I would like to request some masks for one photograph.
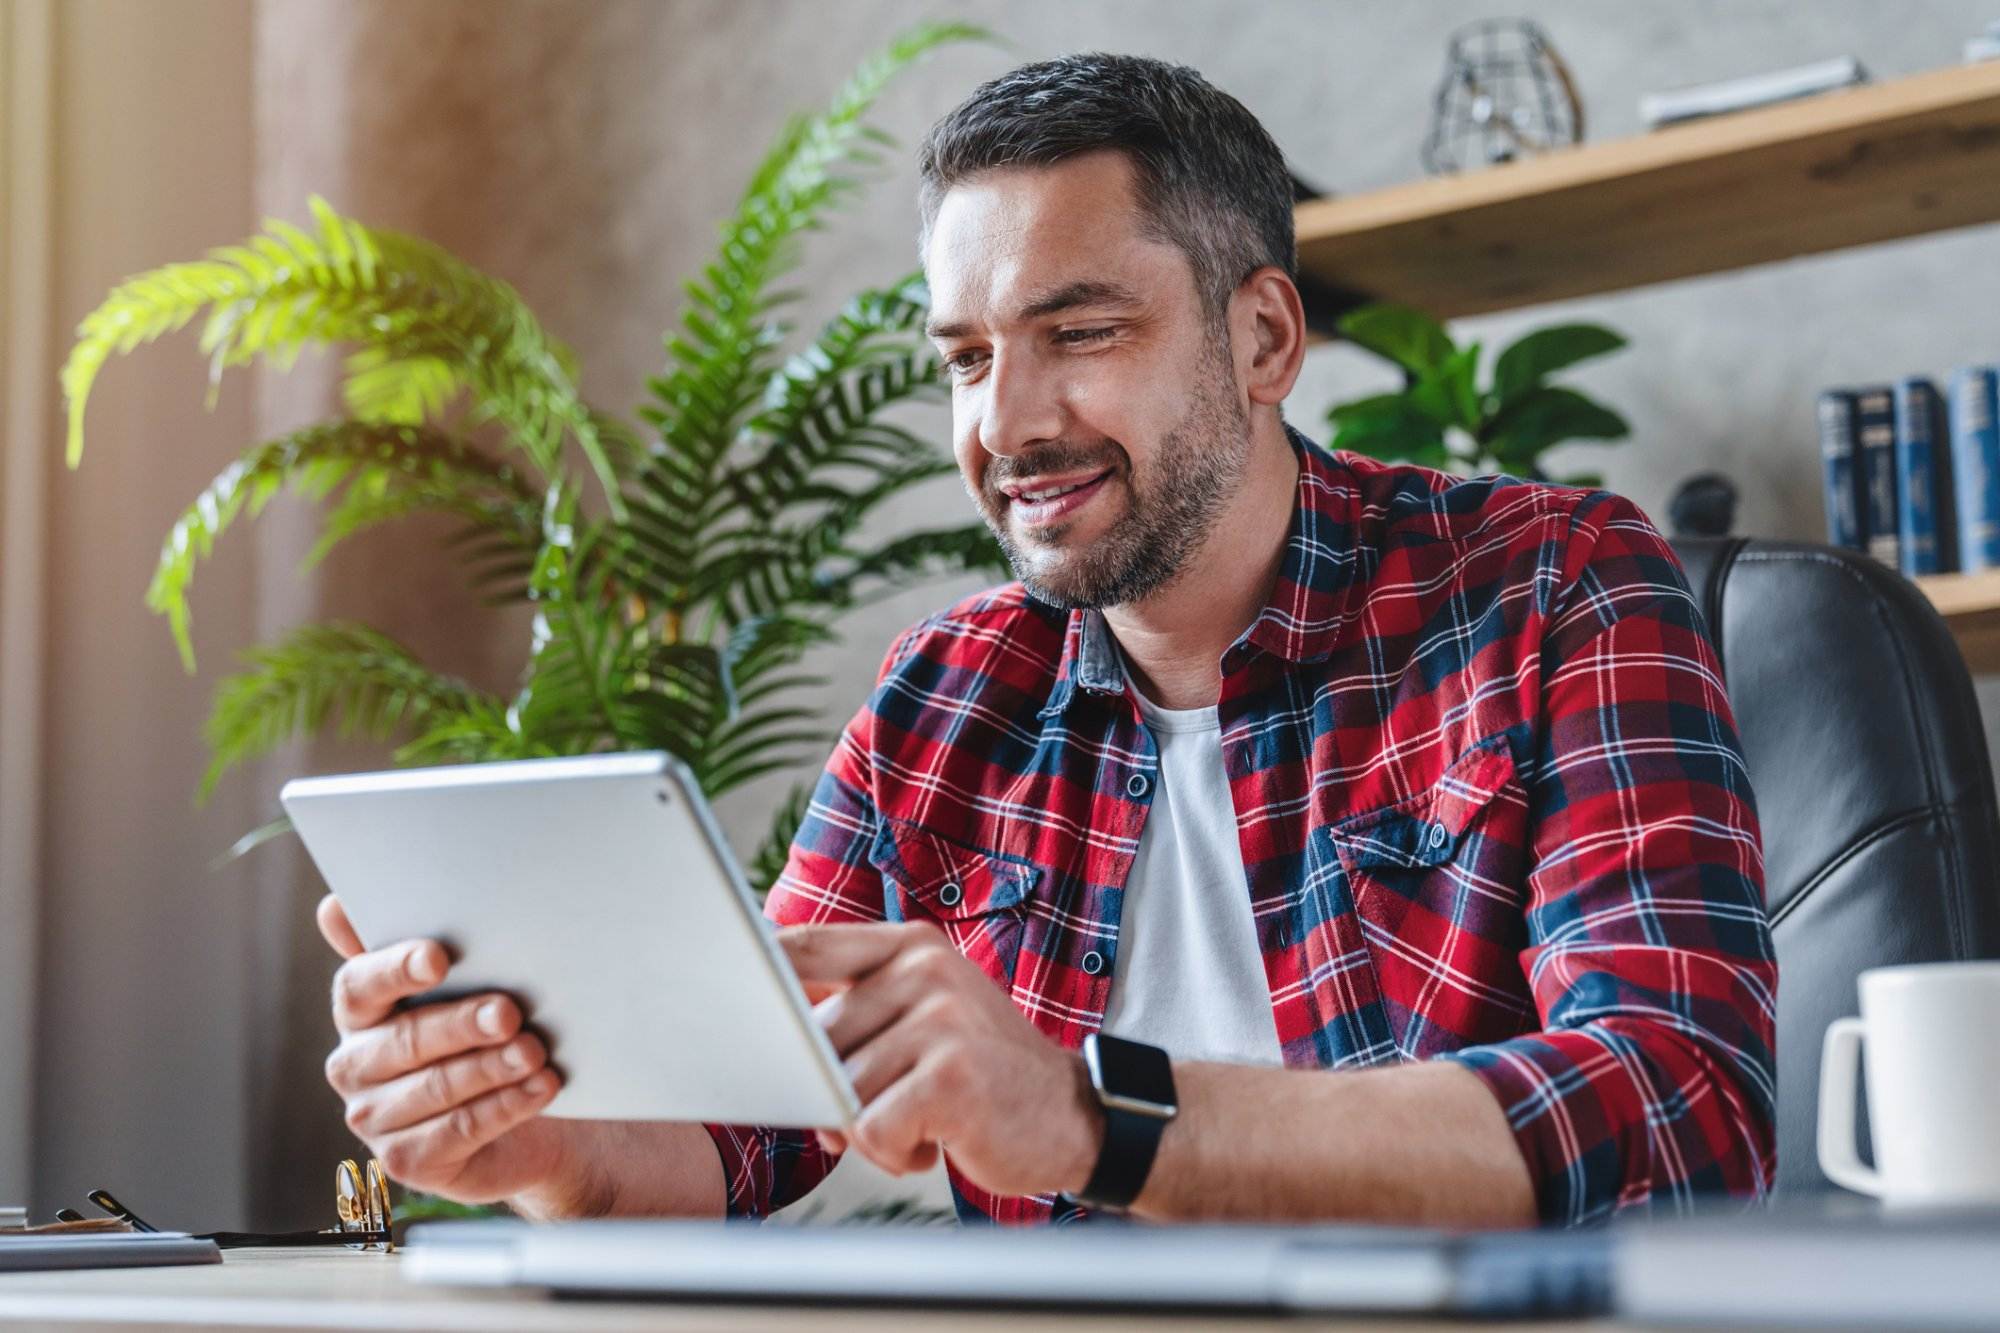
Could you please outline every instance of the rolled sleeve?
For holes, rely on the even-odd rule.
[[[1683,1206],[1700,1193],[1760,1197],[1770,1189],[1774,1168],[1776,966],[1764,904],[1762,852],[1754,799],[1718,663],[1677,557],[1640,511],[1621,497],[1597,491],[1579,502],[1542,645],[1544,716],[1530,788],[1533,828],[1527,891],[1527,946],[1520,955],[1543,1030],[1447,1055],[1484,1079],[1502,1107],[1532,1176],[1544,1221],[1576,1224],[1631,1206]]]

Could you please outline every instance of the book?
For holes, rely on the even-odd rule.
[[[1959,569],[1965,571],[2000,567],[2000,367],[1963,367],[1953,376],[1950,388],[1950,450],[1956,493]]]
[[[1855,440],[1862,499],[1858,520],[1868,554],[1891,569],[1899,568],[1899,531],[1895,437],[1894,394],[1885,386],[1856,390]]]
[[[1821,394],[1816,404],[1823,469],[1828,544],[1858,550],[1865,550],[1865,536],[1860,517],[1855,421],[1856,411],[1855,394],[1842,390],[1830,390]]]
[[[1943,399],[1933,380],[1913,375],[1899,380],[1894,387],[1897,497],[1898,568],[1906,575],[1917,576],[1950,572],[1956,569],[1955,509],[1944,425]]]
[[[1856,58],[1845,56],[1791,68],[1642,96],[1639,109],[1642,118],[1649,127],[1777,103],[1866,82],[1867,74]]]

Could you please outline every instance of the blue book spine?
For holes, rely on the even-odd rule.
[[[1950,417],[1951,450],[1957,505],[1960,570],[1967,571],[2000,567],[2000,369],[1988,366],[1960,369],[1951,384]]]
[[[1856,390],[1856,444],[1863,498],[1859,520],[1869,554],[1893,570],[1899,567],[1898,517],[1894,403],[1893,391],[1886,387]]]
[[[1865,548],[1859,512],[1860,489],[1857,483],[1855,396],[1852,392],[1835,390],[1822,393],[1816,403],[1823,470],[1828,543],[1860,551]]]
[[[1956,567],[1955,517],[1946,437],[1943,428],[1943,399],[1934,382],[1925,377],[1905,377],[1895,385],[1898,540],[1899,567],[1905,575],[1916,576],[1952,572]]]

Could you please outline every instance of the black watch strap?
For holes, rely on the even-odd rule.
[[[1095,1169],[1080,1198],[1090,1206],[1109,1209],[1127,1209],[1142,1190],[1149,1175],[1167,1119],[1106,1106],[1103,1110],[1105,1125],[1104,1141]]]
[[[1156,1047],[1099,1033],[1086,1037],[1084,1057],[1104,1118],[1104,1139],[1095,1168],[1078,1200],[1090,1206],[1105,1209],[1127,1209],[1145,1187],[1165,1128],[1177,1112],[1170,1062],[1165,1051]]]

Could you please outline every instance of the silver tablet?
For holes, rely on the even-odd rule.
[[[850,1125],[860,1108],[855,1093],[697,787],[682,764],[663,752],[441,767],[292,780],[280,800],[329,887],[370,950],[418,936],[441,939],[455,960],[444,986],[413,1002],[497,989],[517,997],[567,1080],[546,1113],[568,1118],[706,1121],[828,1128]]]

